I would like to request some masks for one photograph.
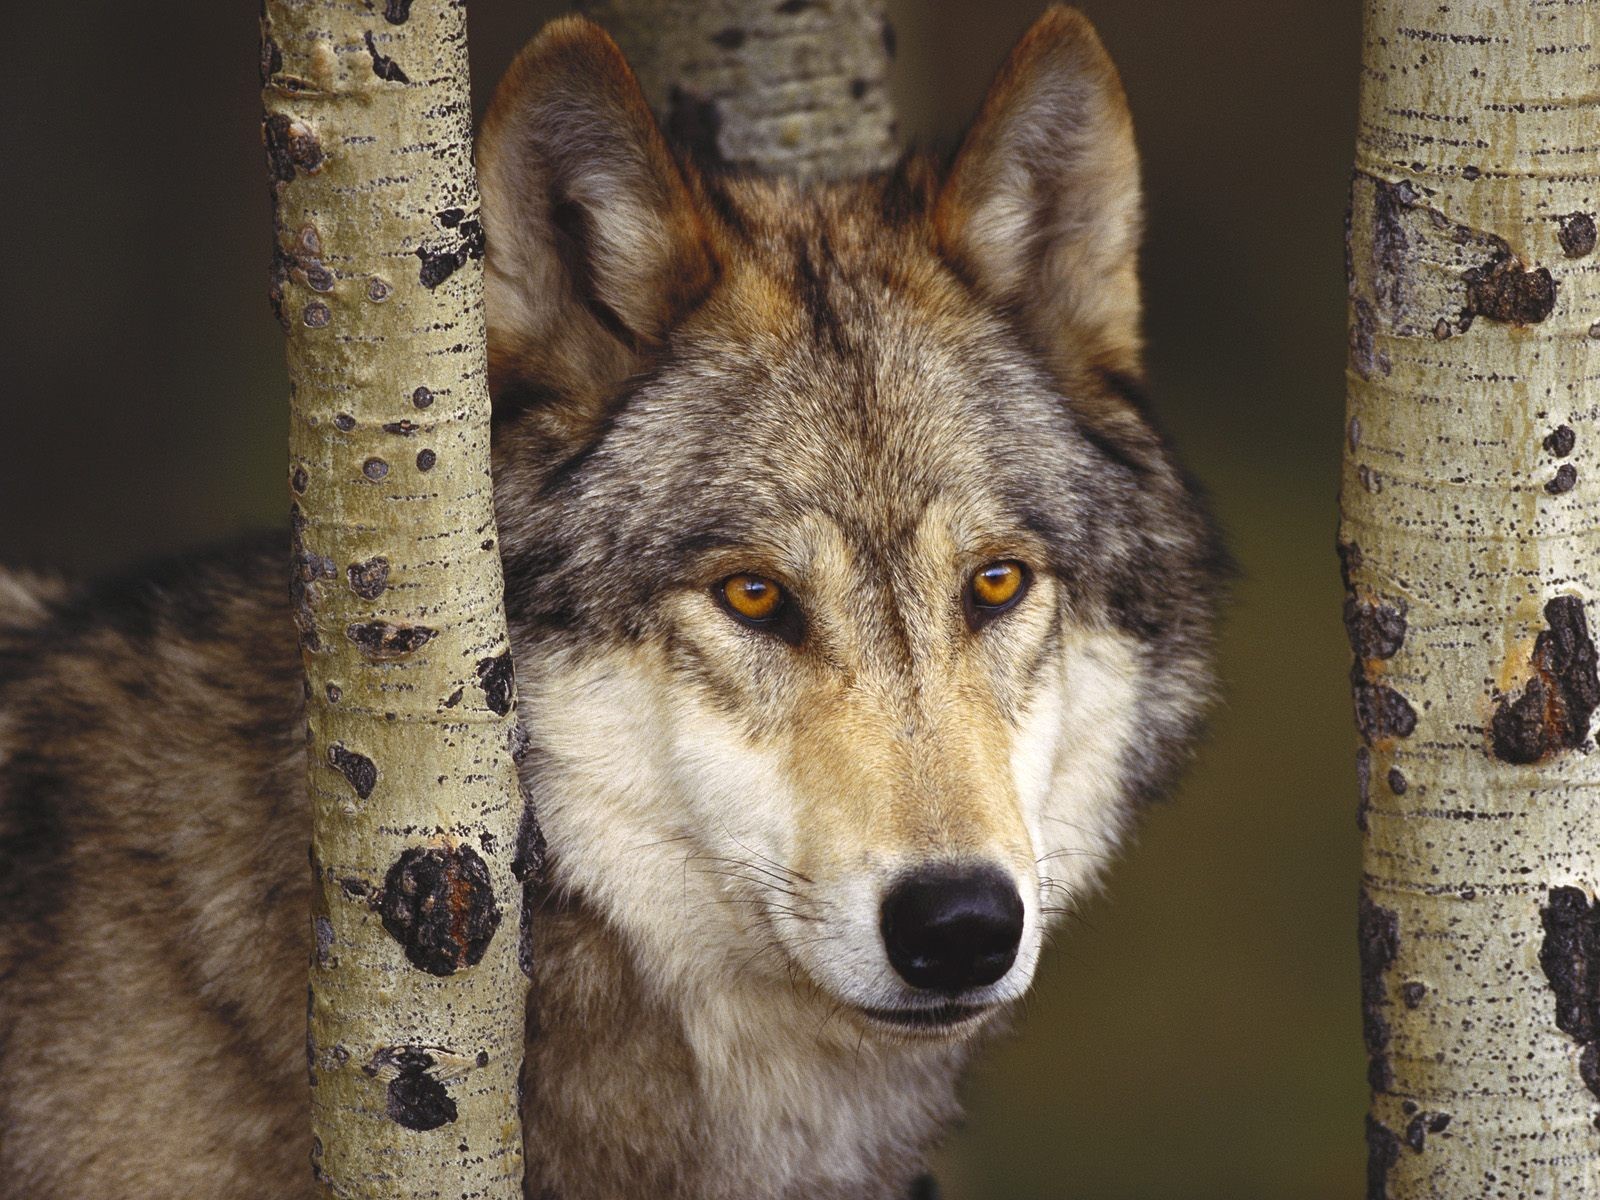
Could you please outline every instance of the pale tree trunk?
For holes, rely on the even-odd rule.
[[[490,481],[478,198],[471,162],[464,9],[461,5],[343,0],[267,0],[263,25],[265,130],[276,217],[273,295],[289,337],[295,612],[306,675],[314,901],[308,1044],[313,1130],[312,1169],[328,1196],[521,1198],[522,1154],[517,1101],[527,984],[519,958],[522,888],[535,831],[526,825],[513,762],[517,731]]]
[[[1341,544],[1348,584],[1345,617],[1353,649],[1366,870],[1360,920],[1365,1026],[1374,1099],[1368,1120],[1369,1198],[1600,1197],[1600,761],[1591,732],[1600,691],[1593,640],[1600,609],[1600,256],[1595,253],[1600,173],[1600,3],[1368,0],[1361,113],[1349,232],[1351,348]]]
[[[575,7],[601,24],[617,40],[638,75],[648,101],[673,139],[692,148],[701,161],[805,178],[837,178],[886,168],[897,156],[896,133],[887,80],[895,39],[881,3],[864,0],[580,0]]]

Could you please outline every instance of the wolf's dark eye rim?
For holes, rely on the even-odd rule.
[[[963,594],[963,608],[969,626],[975,631],[1017,606],[1029,590],[1033,577],[1031,569],[1023,562],[1013,559],[999,559],[985,564],[972,573]]]
[[[769,578],[752,572],[739,572],[724,579],[710,589],[713,598],[730,617],[747,628],[771,634],[792,645],[798,645],[803,638],[804,624],[800,611],[780,584]]]

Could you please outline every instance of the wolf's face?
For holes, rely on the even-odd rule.
[[[489,244],[491,366],[497,398],[497,497],[525,719],[534,740],[526,770],[550,841],[555,884],[581,894],[622,931],[660,986],[707,998],[769,978],[890,1037],[960,1035],[1028,986],[1046,927],[1095,879],[1138,797],[1164,785],[1202,706],[1216,550],[1197,505],[1129,397],[1137,366],[1137,165],[1117,77],[1083,19],[1056,9],[1019,46],[947,177],[913,161],[883,179],[821,187],[703,177],[671,157],[614,45],[586,22],[559,22],[528,47],[500,88],[479,146]]]

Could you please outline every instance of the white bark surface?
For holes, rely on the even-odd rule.
[[[1600,257],[1594,246],[1600,195],[1600,5],[1590,0],[1506,4],[1491,0],[1368,0],[1350,235],[1351,341],[1341,544],[1347,575],[1365,848],[1361,938],[1366,1033],[1374,1092],[1368,1127],[1370,1198],[1600,1197],[1600,763],[1592,733],[1600,689],[1593,643],[1600,615]]]
[[[894,39],[882,5],[874,0],[781,0],[756,4],[743,0],[578,0],[577,9],[599,22],[619,43],[639,77],[646,97],[671,137],[691,146],[702,160],[789,176],[836,178],[891,166],[897,153],[895,124],[887,84]]]
[[[287,332],[292,398],[290,482],[294,506],[294,598],[307,681],[308,787],[313,809],[312,867],[317,881],[307,1047],[313,1131],[312,1169],[328,1196],[521,1198],[522,1153],[517,1103],[527,982],[517,960],[522,894],[515,865],[524,815],[513,762],[515,715],[490,480],[479,214],[472,156],[463,6],[353,0],[268,0],[263,21],[265,128],[276,216],[273,293]]]

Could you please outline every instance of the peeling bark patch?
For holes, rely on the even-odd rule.
[[[1392,369],[1392,365],[1387,355],[1376,351],[1374,337],[1377,326],[1377,317],[1373,306],[1365,300],[1355,299],[1354,304],[1354,317],[1350,332],[1350,358],[1352,366],[1363,379],[1370,380],[1380,375],[1388,376]]]
[[[516,850],[511,865],[513,876],[524,884],[537,883],[543,874],[546,844],[532,804],[525,801],[518,829]]]
[[[342,774],[360,799],[365,800],[370,796],[377,782],[378,772],[374,762],[365,755],[348,749],[340,743],[336,742],[329,746],[327,755],[330,766]]]
[[[357,646],[365,657],[372,661],[393,661],[414,653],[434,637],[437,631],[424,626],[397,624],[380,620],[350,624],[346,630],[346,637]]]
[[[476,669],[480,687],[484,693],[487,706],[498,715],[504,716],[510,712],[514,693],[514,670],[510,652],[506,650],[496,657],[479,660]]]
[[[670,92],[666,126],[667,135],[698,163],[708,167],[723,167],[729,165],[720,148],[719,137],[722,120],[716,101],[698,92],[675,85]]]
[[[284,295],[295,260],[279,246],[273,245],[268,275],[268,297],[270,308],[281,327],[288,333],[290,322],[284,306]]]
[[[1362,566],[1363,556],[1359,544],[1352,542],[1340,542],[1335,545],[1340,562],[1340,572],[1343,585],[1347,593],[1353,589],[1353,572]]]
[[[441,1081],[427,1073],[434,1064],[434,1058],[421,1049],[406,1046],[394,1055],[399,1072],[387,1087],[386,1112],[397,1123],[412,1130],[427,1131],[454,1122],[458,1116],[457,1107]]]
[[[1555,996],[1555,1015],[1557,1027],[1580,1044],[1579,1070],[1586,1086],[1600,1099],[1600,902],[1593,902],[1582,889],[1570,886],[1552,889],[1540,913],[1544,936],[1539,955],[1540,964]]]
[[[1515,254],[1503,253],[1484,266],[1470,269],[1463,276],[1467,284],[1466,313],[1501,322],[1527,325],[1541,322],[1550,316],[1555,307],[1556,285],[1548,269],[1527,270]]]
[[[1398,918],[1395,912],[1377,905],[1363,891],[1359,903],[1358,933],[1361,969],[1361,987],[1363,1018],[1363,1037],[1369,1057],[1369,1083],[1375,1092],[1386,1091],[1391,1086],[1392,1076],[1386,1053],[1391,1031],[1384,1015],[1387,999],[1384,977],[1397,958],[1399,942]]]
[[[347,567],[347,577],[350,589],[359,597],[369,600],[375,600],[387,589],[390,570],[389,561],[382,555],[365,561],[351,564]]]
[[[378,909],[385,929],[397,940],[411,964],[433,975],[447,976],[481,961],[501,920],[486,864],[476,851],[466,844],[448,848],[414,848],[406,850],[388,872]]]
[[[415,252],[421,262],[419,274],[420,283],[430,290],[442,283],[470,260],[483,258],[485,248],[485,240],[481,222],[475,218],[468,219],[460,208],[452,208],[439,213],[437,218],[442,228],[453,233],[457,240],[455,244],[436,249],[419,246]]]
[[[516,849],[511,865],[512,874],[523,886],[517,954],[519,968],[528,979],[534,978],[535,957],[534,914],[538,907],[537,889],[543,874],[546,845],[533,805],[525,799],[518,831]]]
[[[1386,604],[1359,601],[1352,596],[1346,599],[1344,610],[1344,622],[1351,648],[1359,659],[1391,659],[1402,647],[1407,630],[1406,613],[1404,604],[1397,607]]]
[[[391,24],[403,24],[409,17],[413,0],[386,0],[384,11],[385,20]]]
[[[1543,610],[1548,627],[1538,634],[1532,657],[1533,676],[1518,697],[1500,699],[1490,728],[1492,753],[1505,763],[1532,764],[1563,750],[1578,749],[1586,743],[1592,714],[1600,704],[1600,671],[1581,600],[1574,596],[1558,596],[1549,601]]]
[[[264,36],[262,40],[260,63],[260,81],[263,88],[267,86],[274,75],[283,68],[283,58],[280,48],[272,37]]]
[[[1597,243],[1597,229],[1595,217],[1584,212],[1575,212],[1562,218],[1558,239],[1564,254],[1569,258],[1581,258],[1593,252]]]
[[[315,615],[316,587],[321,580],[335,578],[336,569],[332,560],[308,549],[304,538],[306,523],[302,510],[295,503],[291,508],[291,570],[290,591],[291,607],[300,645],[305,651],[318,652],[322,646],[316,627]]]
[[[1409,182],[1392,183],[1382,180],[1375,180],[1372,253],[1377,296],[1394,311],[1401,311],[1405,306],[1405,286],[1406,258],[1410,245],[1402,214],[1418,200],[1418,194]]]
[[[1369,1114],[1366,1119],[1366,1139],[1368,1155],[1366,1200],[1388,1200],[1388,1174],[1399,1160],[1401,1147],[1399,1137]]]
[[[364,32],[364,42],[370,56],[374,75],[385,81],[403,83],[410,83],[409,78],[401,67],[391,58],[380,53],[376,47],[372,31]]]
[[[1403,695],[1386,685],[1369,678],[1360,661],[1352,667],[1351,680],[1357,728],[1368,745],[1375,746],[1389,738],[1410,736],[1415,729],[1417,719],[1415,711]]]
[[[1425,1148],[1427,1134],[1442,1134],[1452,1122],[1451,1114],[1422,1112],[1415,1115],[1408,1124],[1405,1135],[1405,1143],[1415,1152],[1420,1154]]]
[[[1577,470],[1571,463],[1563,463],[1558,468],[1555,475],[1544,485],[1544,490],[1550,495],[1560,495],[1572,490],[1577,481]]]
[[[263,133],[271,178],[276,183],[292,182],[298,171],[313,175],[323,167],[325,156],[319,141],[310,127],[282,113],[267,115],[263,125]]]
[[[317,916],[314,920],[314,932],[317,966],[327,967],[331,959],[331,949],[334,942],[334,933],[331,921],[326,916]]]
[[[1576,438],[1574,430],[1566,424],[1560,424],[1543,439],[1542,445],[1547,452],[1558,458],[1563,458],[1571,454],[1575,446]]]
[[[1360,831],[1364,833],[1368,830],[1368,816],[1370,809],[1371,765],[1371,752],[1363,745],[1357,749],[1356,756],[1357,776],[1359,800],[1357,815],[1357,824]]]

